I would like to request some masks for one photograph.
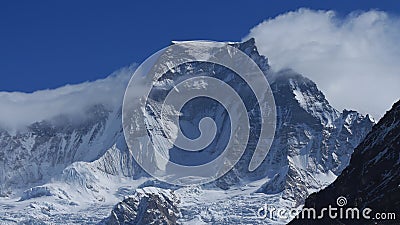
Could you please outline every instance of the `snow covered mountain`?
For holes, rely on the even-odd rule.
[[[4,128],[0,132],[0,221],[11,224],[20,222],[88,224],[97,223],[109,215],[112,206],[128,195],[136,196],[117,205],[112,212],[116,219],[103,221],[118,221],[124,217],[122,208],[127,208],[131,216],[137,217],[137,212],[130,211],[144,207],[157,208],[159,213],[175,206],[180,212],[176,222],[184,224],[219,223],[248,223],[257,224],[272,223],[279,219],[262,220],[256,216],[257,209],[267,203],[285,207],[300,207],[308,195],[330,184],[348,164],[353,150],[371,129],[373,122],[371,118],[352,111],[339,112],[331,106],[312,81],[288,69],[277,73],[271,71],[266,58],[257,52],[254,39],[241,43],[227,43],[242,50],[257,63],[271,84],[277,108],[277,128],[274,142],[265,160],[254,172],[247,170],[259,132],[259,109],[248,86],[235,73],[224,67],[207,63],[194,63],[181,65],[161,78],[157,87],[151,92],[153,109],[157,108],[157,100],[164,96],[171,83],[183,76],[207,75],[216,77],[231,85],[246,102],[246,107],[250,115],[251,131],[250,139],[245,152],[237,165],[229,173],[212,183],[200,186],[182,188],[160,183],[146,175],[133,159],[126,145],[122,129],[120,104],[112,108],[98,102],[84,105],[79,121],[73,116],[62,114],[35,122],[13,133]],[[188,136],[196,137],[198,120],[207,116],[215,119],[220,136],[206,149],[196,154],[196,159],[209,159],[219,154],[218,150],[227,143],[224,133],[229,127],[229,117],[223,107],[208,99],[198,98],[188,107],[183,109],[183,118]],[[192,156],[173,148],[169,152],[171,160],[183,163]],[[147,124],[156,135],[158,123],[150,109]],[[159,209],[160,201],[171,198],[181,200],[175,203],[168,201],[165,209]],[[122,92],[117,92],[113,98],[122,103]],[[172,189],[178,198],[167,197],[163,193],[168,193]],[[150,193],[142,191],[151,186],[158,187]],[[159,217],[171,221],[167,215],[160,213]],[[136,203],[143,198],[153,203]],[[120,76],[130,76],[126,71]],[[89,96],[79,96],[76,98],[90,98]],[[285,223],[291,218],[277,222]]]
[[[339,196],[344,196],[347,200],[346,207],[357,207],[360,211],[367,207],[375,212],[368,215],[373,218],[369,220],[360,216],[361,219],[350,219],[341,218],[332,219],[326,216],[321,220],[294,219],[290,224],[362,224],[399,224],[400,206],[400,192],[399,188],[400,166],[399,143],[400,145],[400,101],[398,101],[373,128],[372,130],[355,150],[349,165],[337,179],[325,189],[308,197],[306,201],[305,207],[314,207],[318,213],[324,207],[329,205],[336,206],[336,201]],[[383,213],[396,213],[396,219],[381,220],[374,217],[374,213]]]

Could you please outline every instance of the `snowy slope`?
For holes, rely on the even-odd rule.
[[[181,188],[159,183],[148,177],[135,163],[126,146],[122,130],[120,107],[109,108],[101,104],[92,105],[82,109],[86,117],[73,124],[68,116],[53,117],[29,125],[26,129],[13,133],[4,129],[0,133],[0,221],[15,222],[29,220],[60,224],[69,223],[73,224],[96,223],[107,217],[115,204],[122,200],[124,195],[138,195],[135,190],[153,186],[163,189],[174,190],[181,203],[174,203],[180,212],[179,223],[246,223],[255,224],[274,223],[256,217],[256,210],[266,203],[287,207],[300,207],[308,195],[330,184],[347,165],[354,148],[364,137],[373,124],[370,118],[353,111],[339,112],[333,108],[312,81],[290,70],[286,70],[276,74],[271,72],[266,58],[258,53],[253,39],[243,43],[229,43],[245,52],[258,64],[269,80],[273,91],[278,112],[276,138],[267,157],[259,168],[252,172],[247,170],[259,132],[258,108],[249,87],[231,71],[223,67],[207,63],[197,63],[185,64],[169,72],[161,78],[151,93],[152,99],[147,110],[146,125],[154,136],[155,146],[161,149],[167,149],[170,159],[182,163],[193,156],[172,148],[160,133],[158,121],[154,115],[160,105],[157,100],[162,97],[175,81],[186,76],[204,75],[218,78],[229,84],[245,99],[251,122],[251,134],[249,143],[243,156],[233,170],[216,181],[202,186]],[[196,154],[196,163],[215,157],[228,140],[225,131],[229,129],[229,118],[225,110],[216,103],[206,99],[198,99],[183,111],[184,128],[189,135],[195,137],[198,133],[197,124],[200,119],[207,116],[215,119],[220,135],[207,149]],[[113,98],[123,100],[119,91]]]

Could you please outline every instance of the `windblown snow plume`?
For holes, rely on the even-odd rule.
[[[132,75],[136,66],[132,65],[121,69],[115,72],[105,79],[97,80],[93,82],[87,82],[75,85],[69,85],[51,90],[42,90],[31,93],[13,92],[0,92],[0,127],[13,130],[21,128],[30,124],[55,117],[55,116],[64,115],[77,119],[85,118],[83,114],[88,107],[99,104],[112,110],[122,105],[123,95],[131,75]]]
[[[354,12],[342,18],[332,11],[317,11],[306,9],[300,9],[296,11],[289,12],[267,20],[254,27],[246,38],[254,37],[260,53],[268,56],[273,69],[278,70],[289,67],[315,81],[330,101],[334,107],[341,110],[345,108],[353,108],[364,113],[370,113],[378,120],[384,113],[398,98],[398,89],[400,82],[400,46],[398,42],[400,38],[400,19],[385,12],[372,10],[367,12]]]

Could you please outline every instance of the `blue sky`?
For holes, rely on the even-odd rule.
[[[283,13],[303,7],[314,9],[333,9],[341,15],[345,15],[355,10],[379,9],[394,14],[400,13],[400,4],[395,1],[362,1],[362,4],[355,1],[320,1],[159,1],[148,0],[140,2],[136,1],[77,1],[73,0],[65,1],[9,1],[0,2],[0,91],[19,91],[30,92],[41,89],[54,88],[68,84],[73,84],[105,77],[117,69],[134,62],[141,62],[153,53],[169,44],[171,40],[205,39],[222,41],[226,40],[239,41],[248,34],[250,29],[265,20]]]

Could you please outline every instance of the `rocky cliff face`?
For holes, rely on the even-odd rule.
[[[364,224],[399,224],[400,194],[399,184],[400,170],[400,101],[393,105],[392,109],[386,113],[384,117],[373,127],[371,131],[355,150],[351,158],[349,165],[335,181],[325,189],[308,197],[306,201],[305,207],[315,208],[318,213],[324,207],[328,207],[328,205],[337,206],[337,198],[341,196],[347,198],[347,203],[344,207],[363,209],[368,208],[374,210],[369,215],[372,219],[366,219],[361,216],[361,219],[341,218],[332,219],[326,215],[323,219],[318,220],[306,219],[296,219],[289,224]],[[396,219],[381,220],[376,218],[374,213],[383,213],[396,213]]]
[[[115,142],[115,138],[121,130],[118,126],[119,116],[106,108],[102,105],[95,105],[86,109],[82,109],[84,114],[88,116],[78,123],[73,122],[71,119],[63,115],[44,121],[40,121],[32,124],[25,129],[12,134],[4,130],[0,134],[0,192],[4,193],[9,192],[16,188],[25,187],[32,184],[48,182],[50,178],[60,172],[66,167],[74,162],[81,161],[92,161],[97,159],[105,153]]]
[[[245,152],[238,164],[230,172],[213,183],[198,187],[198,191],[177,188],[155,182],[150,178],[137,166],[127,148],[123,137],[120,108],[110,109],[98,104],[83,110],[87,116],[78,123],[71,123],[67,117],[53,118],[35,123],[22,131],[12,134],[3,129],[0,134],[0,188],[2,195],[4,218],[31,215],[24,210],[33,202],[51,202],[50,215],[39,220],[53,223],[67,219],[72,223],[82,223],[84,217],[98,207],[103,217],[109,213],[108,207],[115,204],[124,194],[131,194],[137,188],[148,186],[156,186],[160,188],[172,188],[182,195],[178,208],[183,209],[182,222],[195,220],[212,223],[218,221],[228,208],[223,207],[226,202],[232,202],[233,214],[245,213],[241,216],[225,218],[224,222],[235,223],[246,221],[253,224],[266,222],[256,218],[254,212],[240,210],[242,203],[255,210],[265,201],[270,200],[275,204],[289,204],[299,207],[310,193],[317,191],[331,183],[347,165],[354,148],[364,137],[374,124],[370,118],[353,111],[338,112],[328,102],[312,81],[290,70],[282,71],[276,74],[271,71],[266,58],[258,53],[253,39],[243,43],[229,43],[245,52],[257,63],[271,84],[277,108],[277,128],[274,142],[266,158],[260,167],[251,173],[247,170],[259,133],[259,109],[248,86],[231,71],[221,66],[204,63],[185,64],[166,74],[152,93],[154,106],[175,79],[185,76],[208,75],[220,79],[232,86],[246,102],[246,107],[250,115],[251,129],[250,140]],[[223,132],[229,129],[229,117],[221,105],[206,99],[198,99],[183,111],[183,118],[186,122],[186,133],[195,138],[198,133],[197,124],[200,119],[207,116],[215,119],[220,136],[195,158],[199,160],[209,160],[219,154],[218,149],[222,149],[227,140]],[[170,159],[176,162],[186,162],[187,156],[176,149],[169,149]],[[146,126],[157,127],[157,121],[150,111]],[[195,197],[201,193],[212,196],[216,193],[220,193],[220,197],[202,199]],[[13,210],[7,209],[16,205],[9,199],[18,199],[20,206]],[[66,216],[61,212],[66,209],[77,209]],[[207,215],[203,213],[205,207],[210,209]],[[149,129],[156,135],[157,129]],[[143,207],[139,204],[130,209]],[[128,201],[119,205],[125,205],[130,205]],[[121,221],[118,215],[114,221]],[[160,214],[160,219],[167,217]],[[148,196],[146,201],[153,198]]]
[[[323,94],[312,81],[292,71],[283,71],[278,74],[272,86],[278,110],[278,127],[273,145],[263,168],[277,168],[277,173],[273,174],[272,179],[262,186],[259,191],[269,194],[283,192],[285,198],[294,199],[298,204],[302,204],[305,197],[309,194],[324,187],[335,179],[348,164],[351,155],[355,147],[371,128],[372,122],[368,115],[364,116],[354,111],[345,111],[341,113],[334,109],[328,102]]]
[[[179,200],[172,190],[168,190],[150,187],[136,190],[134,195],[125,197],[123,201],[117,204],[112,211],[110,216],[102,221],[100,224],[108,225],[133,224],[159,224],[172,225],[177,224],[177,220],[180,215],[177,205],[179,204]]]

